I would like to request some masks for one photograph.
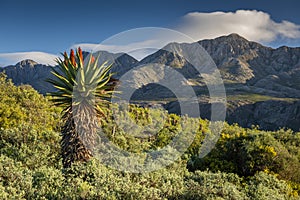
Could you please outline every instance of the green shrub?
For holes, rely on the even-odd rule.
[[[285,181],[277,179],[274,175],[267,174],[263,172],[260,172],[250,178],[247,188],[247,192],[249,197],[254,200],[267,200],[272,199],[276,200],[287,199],[299,199],[292,189]]]
[[[226,127],[223,131],[220,138],[215,147],[206,157],[200,158],[196,155],[191,158],[188,163],[188,167],[190,171],[199,170],[204,170],[208,169],[215,172],[219,171],[237,174],[244,177],[253,176],[258,172],[263,171],[268,173],[277,175],[281,179],[298,183],[300,183],[300,163],[298,158],[299,156],[297,149],[299,149],[298,142],[295,142],[295,137],[298,137],[298,134],[287,133],[286,137],[284,132],[272,132],[260,131],[256,129],[245,129],[241,128],[236,125],[232,126],[226,125]]]
[[[243,186],[244,186],[242,182],[243,180],[234,174],[219,173],[214,173],[205,171],[201,172],[202,171],[196,171],[196,172],[191,174],[191,175],[187,181],[187,189],[185,194],[180,199],[212,199],[210,200],[219,199],[237,199],[235,200],[250,199],[246,195]]]
[[[0,155],[0,189],[0,194],[4,199],[8,196],[8,199],[26,199],[30,194],[32,190],[32,172],[28,169],[22,165],[22,163],[14,161],[14,160],[3,155]]]
[[[54,130],[59,122],[60,108],[56,107],[40,94],[29,85],[14,86],[11,80],[7,80],[5,73],[0,73],[0,128],[10,128],[18,126],[21,123],[26,123],[37,128],[43,127],[45,129]]]
[[[60,140],[59,134],[55,132],[47,130],[38,131],[27,125],[21,124],[17,127],[3,130],[0,130],[0,154],[11,158],[22,163],[22,164],[31,169],[34,169],[43,166],[60,166],[59,154],[60,150],[59,142]]]

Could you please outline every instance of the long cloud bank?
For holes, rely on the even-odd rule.
[[[57,55],[51,54],[43,52],[18,52],[16,53],[0,53],[0,67],[2,67],[13,64],[17,64],[16,63],[26,59],[30,59],[33,60],[38,63],[48,65],[54,65],[56,64],[55,59],[59,56]]]

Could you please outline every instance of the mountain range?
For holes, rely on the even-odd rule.
[[[196,42],[203,47],[213,60],[219,71],[223,80],[226,91],[227,101],[226,121],[230,123],[237,123],[244,127],[250,127],[257,124],[261,129],[270,130],[275,130],[284,127],[299,131],[300,127],[300,48],[293,48],[285,46],[277,48],[267,47],[256,42],[249,41],[235,33],[230,35],[208,40],[203,40]],[[115,78],[120,78],[124,73],[141,65],[146,65],[150,63],[156,63],[169,66],[176,70],[186,78],[198,97],[200,104],[200,109],[201,117],[210,119],[210,110],[211,104],[209,100],[208,90],[200,74],[195,70],[190,62],[183,57],[173,52],[169,52],[163,48],[139,61],[127,54],[115,54],[103,51],[101,53],[100,62],[107,60],[114,60],[112,70],[115,74]],[[5,72],[10,79],[17,85],[24,84],[29,84],[43,95],[55,89],[48,83],[44,81],[51,76],[51,69],[57,67],[39,64],[31,60],[25,60],[13,65],[5,67],[0,70]],[[155,104],[159,104],[165,107],[169,112],[180,113],[180,107],[175,95],[169,90],[156,84],[143,85],[132,97],[132,102],[148,106]],[[171,45],[180,51],[185,49],[188,44],[180,43],[172,43]]]

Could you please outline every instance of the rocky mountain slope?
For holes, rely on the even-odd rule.
[[[45,94],[50,91],[53,91],[54,89],[51,84],[46,82],[45,80],[53,75],[51,73],[52,68],[56,68],[51,66],[39,64],[32,60],[24,60],[14,65],[8,66],[0,70],[5,72],[8,78],[12,79],[12,80],[16,85],[27,84],[31,85],[34,88],[40,92],[40,93]]]
[[[236,34],[232,34],[211,40],[203,40],[198,42],[208,53],[214,61],[220,72],[225,86],[227,98],[227,120],[231,123],[238,123],[246,128],[252,125],[258,125],[263,129],[274,130],[283,127],[288,127],[298,131],[300,128],[300,83],[300,48],[281,47],[276,49],[264,46],[258,43],[249,41],[242,37]],[[201,103],[200,108],[201,117],[210,118],[210,105],[207,89],[201,80],[201,75],[199,76],[188,61],[181,56],[164,50],[160,50],[155,53],[143,59],[140,63],[159,63],[173,67],[188,78],[190,83],[196,83],[193,87],[198,96]],[[165,97],[168,92],[173,100],[175,97],[167,89],[156,86],[137,95],[142,99],[153,98],[157,96]],[[164,103],[165,108],[174,113],[180,113],[180,107],[177,100]],[[173,43],[179,53],[185,48],[184,44]]]
[[[263,129],[273,130],[282,127],[288,127],[296,130],[300,130],[300,48],[281,47],[276,49],[264,46],[258,43],[249,41],[235,33],[210,40],[203,40],[198,42],[206,51],[211,57],[220,72],[225,86],[227,98],[227,120],[231,123],[238,123],[242,126],[249,127],[252,125],[258,125]],[[101,52],[100,60],[115,60],[112,71],[117,72],[115,76],[118,78],[127,71],[139,65],[146,65],[150,63],[158,63],[163,65],[167,65],[175,69],[186,78],[198,97],[200,102],[200,109],[201,117],[210,119],[210,109],[211,105],[209,100],[208,91],[201,76],[190,62],[181,55],[167,50],[164,48],[148,56],[139,62],[132,57],[126,54],[112,54],[108,52]],[[52,66],[47,66],[36,63],[30,60],[25,60],[13,66],[9,66],[0,70],[5,70],[6,74],[17,84],[29,84],[42,93],[44,94],[54,89],[47,83],[43,81],[51,75]],[[171,112],[180,113],[180,107],[177,102],[176,97],[170,90],[156,84],[151,84],[144,86],[135,92],[132,99],[133,102],[145,105],[161,104]],[[173,43],[169,45],[181,52],[187,49],[187,44]]]
[[[204,40],[199,42],[202,46],[212,57],[221,72],[227,92],[228,98],[228,109],[227,120],[232,123],[238,123],[246,127],[253,125],[259,125],[262,129],[273,130],[282,127],[288,127],[298,131],[300,127],[300,103],[299,99],[300,95],[300,48],[292,48],[284,46],[276,49],[264,46],[255,42],[251,42],[235,34],[230,35],[218,38],[214,40]]]
[[[299,92],[300,87],[299,83],[300,79],[300,48],[292,48],[284,46],[276,49],[264,46],[255,42],[250,42],[236,34],[231,34],[231,35],[218,38],[214,40],[207,40],[199,41],[199,43],[211,56],[220,70],[225,82],[241,83],[250,86],[265,89],[264,94],[269,93],[272,95],[277,92],[276,96],[291,97],[299,97],[300,91]]]

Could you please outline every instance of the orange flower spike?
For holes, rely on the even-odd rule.
[[[73,49],[71,49],[70,56],[70,58],[72,65],[76,67],[77,66],[75,58],[75,54]]]
[[[80,62],[83,63],[83,54],[81,48],[79,46],[78,51],[80,59]]]
[[[94,63],[95,61],[95,57],[93,55],[91,58],[91,63]]]

